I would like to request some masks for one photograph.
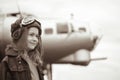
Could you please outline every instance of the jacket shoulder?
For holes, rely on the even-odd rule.
[[[15,58],[16,57],[6,56],[5,56],[2,61],[3,62],[7,62],[7,63],[11,61],[11,60],[15,61],[14,57]]]
[[[8,62],[8,56],[5,56],[2,61],[3,62]]]

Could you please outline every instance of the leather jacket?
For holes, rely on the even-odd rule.
[[[8,55],[2,60],[1,65],[1,66],[0,70],[1,68],[0,73],[0,80],[32,80],[31,77],[30,69],[27,62],[20,56],[16,54],[14,54],[10,55],[12,54]],[[41,65],[37,65],[37,69],[39,76],[39,80],[44,80],[43,76],[45,76],[43,74]]]

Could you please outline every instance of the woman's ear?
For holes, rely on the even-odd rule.
[[[17,40],[21,37],[22,31],[22,29],[20,25],[22,20],[22,18],[17,19],[14,23],[11,24],[11,35],[13,39],[13,40]]]
[[[19,29],[13,32],[12,36],[14,40],[16,40],[20,39],[21,35],[22,35],[23,29],[19,28]]]
[[[15,37],[19,39],[15,42],[15,43],[17,47],[19,50],[23,50],[27,48],[27,41],[28,33],[28,29],[26,28],[23,29],[23,27],[20,31],[19,33],[19,30],[15,33],[18,34],[18,37]]]

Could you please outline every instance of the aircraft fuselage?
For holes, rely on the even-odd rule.
[[[94,43],[93,39],[90,37],[94,37],[88,32],[84,32],[76,31],[72,32],[70,31],[71,27],[68,26],[69,31],[68,32],[60,33],[56,33],[57,29],[56,24],[53,28],[52,26],[51,28],[53,32],[50,34],[46,34],[45,31],[47,28],[44,28],[44,26],[41,27],[43,27],[42,29],[43,32],[42,37],[42,42],[44,49],[44,61],[48,63],[50,62],[51,63],[56,61],[60,59],[61,58],[74,53],[79,50],[82,49],[92,50],[95,44]],[[6,45],[8,45],[12,40],[10,32],[10,27],[11,29],[10,24],[16,19],[14,18],[8,18],[8,19],[4,21],[4,25],[2,26],[0,26],[0,56],[2,56],[2,59],[5,53],[5,49]]]

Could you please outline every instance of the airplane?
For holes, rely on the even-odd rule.
[[[42,42],[44,49],[44,54],[43,58],[44,63],[44,67],[47,72],[48,80],[52,80],[52,64],[63,64],[70,63],[68,64],[78,65],[87,66],[91,61],[96,60],[103,60],[107,58],[99,58],[91,59],[90,52],[93,51],[99,42],[101,38],[101,36],[97,35],[93,35],[89,28],[85,26],[79,26],[77,27],[73,25],[75,24],[70,21],[52,20],[40,20],[40,21],[42,25]],[[5,52],[4,53],[6,45],[10,43],[11,42],[10,25],[13,22],[18,18],[19,13],[11,13],[4,16],[2,16],[0,23],[0,62],[4,56]]]

